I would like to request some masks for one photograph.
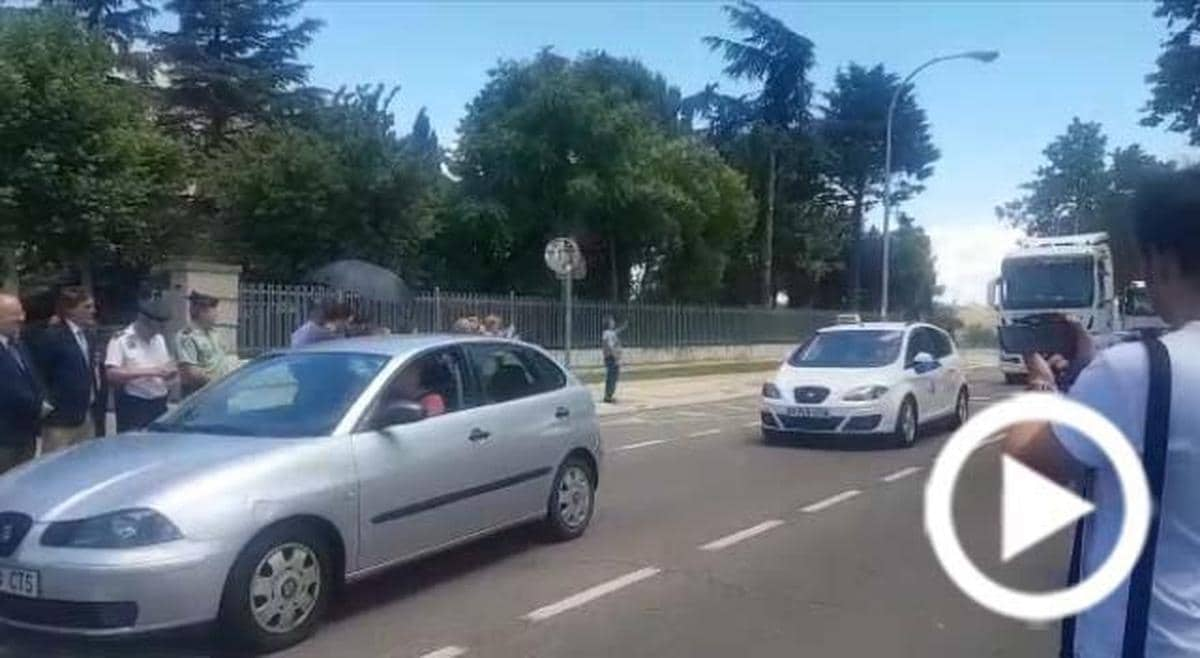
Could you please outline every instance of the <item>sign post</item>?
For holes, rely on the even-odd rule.
[[[548,242],[545,249],[544,258],[547,265],[563,282],[564,328],[564,363],[569,369],[571,362],[573,327],[573,281],[584,277],[586,273],[586,264],[578,247],[574,240],[568,237],[559,237]]]

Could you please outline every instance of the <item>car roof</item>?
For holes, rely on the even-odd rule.
[[[377,336],[369,336],[323,341],[284,351],[303,352],[329,352],[374,354],[392,357],[405,355],[431,348],[468,343],[500,343],[523,344],[518,341],[495,337],[436,333],[434,334],[396,334]]]
[[[899,322],[862,322],[864,323],[844,324],[839,324],[833,325],[819,329],[817,333],[827,333],[845,331],[861,331],[865,330],[886,331],[902,331],[913,326],[926,326],[913,323]]]

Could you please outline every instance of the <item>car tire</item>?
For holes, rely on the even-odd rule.
[[[275,652],[302,642],[313,634],[323,617],[334,589],[333,564],[328,541],[318,530],[304,523],[289,523],[270,528],[256,536],[241,552],[228,575],[220,606],[219,628],[222,638],[239,650],[258,654]]]
[[[956,430],[964,425],[969,416],[969,404],[970,400],[968,388],[964,385],[959,391],[954,410],[950,418],[949,426],[951,430]]]
[[[578,456],[570,456],[560,465],[555,475],[548,503],[546,516],[543,523],[546,534],[553,541],[567,541],[575,539],[582,535],[588,527],[594,511],[596,477],[591,465],[584,459]]]
[[[899,448],[909,448],[915,445],[919,429],[919,420],[917,406],[915,400],[910,396],[904,398],[898,411],[895,425],[892,436],[893,443]]]
[[[1008,385],[1024,385],[1027,380],[1027,376],[1019,373],[1005,373],[1004,376],[1005,383]]]

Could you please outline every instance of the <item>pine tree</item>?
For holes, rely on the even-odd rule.
[[[167,109],[165,118],[182,132],[203,138],[208,147],[218,145],[232,132],[290,111],[304,98],[309,66],[297,62],[300,51],[309,44],[321,22],[313,19],[292,20],[303,0],[168,0],[165,8],[179,17],[177,32],[159,32],[155,39],[170,82],[165,94]]]

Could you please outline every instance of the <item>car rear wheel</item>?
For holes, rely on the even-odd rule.
[[[595,492],[595,476],[589,464],[581,457],[573,456],[565,460],[558,470],[554,480],[544,524],[549,537],[556,541],[565,541],[577,538],[583,534],[589,524],[594,510]]]
[[[950,425],[951,429],[957,429],[967,422],[969,415],[969,394],[968,390],[965,386],[960,389],[957,397],[954,412],[951,417],[951,421]]]
[[[228,577],[221,603],[220,618],[222,634],[240,649],[257,653],[275,652],[301,642],[313,633],[323,616],[333,589],[332,563],[327,541],[319,532],[307,525],[299,523],[278,526],[261,533],[240,554]]]
[[[908,448],[915,444],[918,431],[918,419],[916,403],[911,397],[906,397],[902,403],[897,416],[896,423],[893,433],[893,441],[898,447]]]

